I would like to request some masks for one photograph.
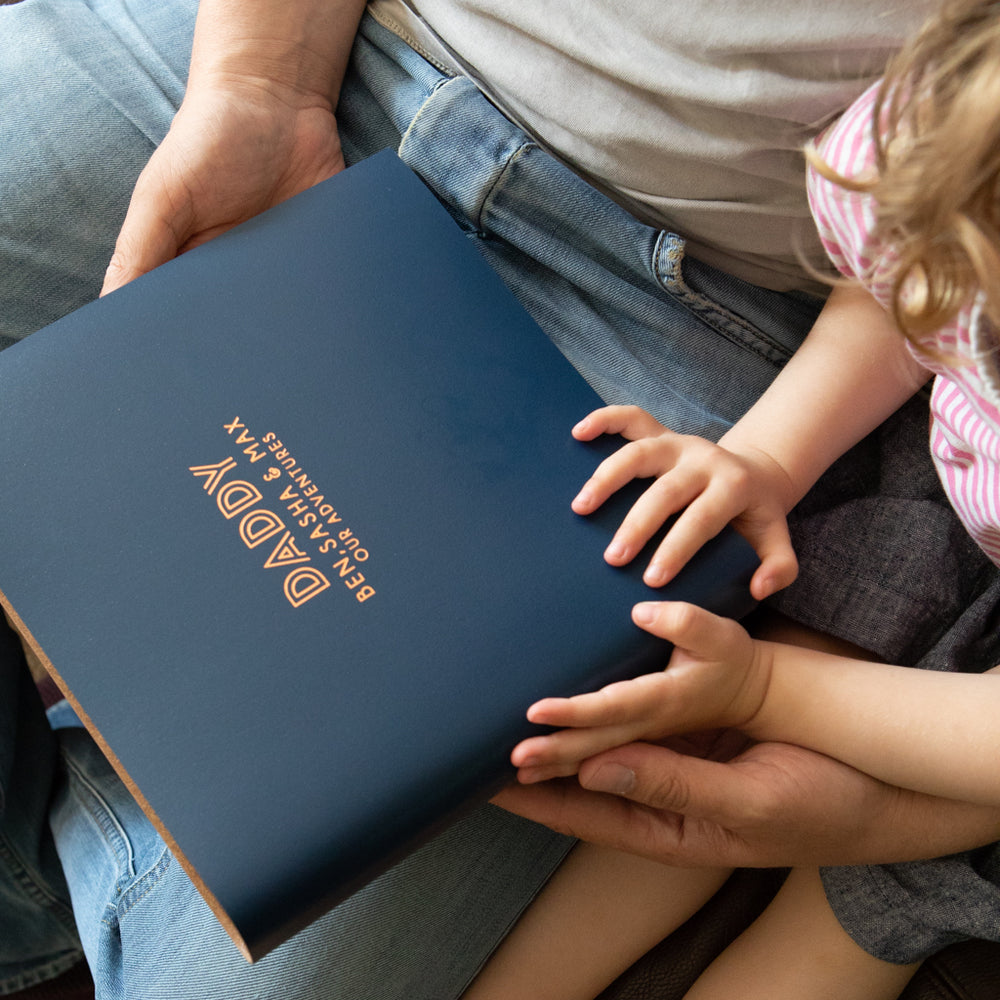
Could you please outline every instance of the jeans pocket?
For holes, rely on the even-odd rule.
[[[738,346],[779,368],[785,364],[797,348],[814,322],[823,304],[818,297],[805,293],[772,291],[752,284],[709,265],[687,254],[685,239],[673,233],[663,230],[654,245],[651,267],[661,287],[689,310],[701,321]]]

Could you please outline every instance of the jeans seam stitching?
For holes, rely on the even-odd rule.
[[[458,77],[444,77],[435,83],[427,94],[417,111],[413,116],[400,138],[396,153],[402,157],[404,147],[418,122],[422,117],[439,89],[459,79]]]
[[[537,143],[529,140],[521,143],[506,158],[502,167],[484,194],[480,202],[475,221],[476,228],[483,235],[488,235],[482,221],[487,214],[488,216],[490,204],[507,174],[514,166],[515,162],[532,150],[541,148]]]
[[[788,356],[777,347],[766,341],[759,330],[709,298],[685,287],[685,292],[678,298],[697,317],[735,344],[754,353],[770,363],[782,365],[787,362]]]
[[[16,876],[17,884],[31,899],[59,917],[62,922],[68,921],[68,926],[73,926],[70,907],[51,891],[23,860],[19,853],[12,848],[6,837],[0,837],[0,858],[6,862],[10,871]]]
[[[714,300],[690,288],[680,273],[680,262],[683,257],[683,250],[677,251],[666,247],[668,233],[661,231],[654,253],[654,272],[659,286],[700,320],[741,348],[749,350],[769,363],[783,365],[791,356],[778,345],[772,342],[757,328]],[[665,278],[661,262],[665,255],[677,266],[670,269],[679,275],[672,279]]]
[[[83,806],[100,830],[105,841],[112,850],[119,865],[119,872],[116,880],[120,887],[121,882],[135,876],[134,855],[132,844],[124,827],[114,814],[108,802],[96,787],[74,762],[64,755],[67,769],[74,782],[78,783],[88,794],[78,796]]]
[[[172,858],[168,848],[164,848],[157,862],[137,879],[120,897],[118,907],[119,920],[125,916],[155,889],[170,866]]]
[[[40,964],[0,979],[0,996],[16,996],[20,992],[43,983],[48,982],[77,965],[85,956],[82,950],[78,947],[66,951],[54,957],[46,959]]]

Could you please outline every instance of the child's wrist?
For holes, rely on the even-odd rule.
[[[720,439],[719,446],[737,456],[754,469],[786,513],[792,509],[805,493],[812,483],[804,484],[799,482],[787,463],[783,461],[770,450],[761,446],[741,433],[738,425]]]
[[[754,639],[754,658],[750,669],[756,676],[756,682],[761,688],[756,709],[752,715],[741,728],[749,736],[757,740],[785,740],[790,739],[788,721],[794,717],[797,710],[794,701],[795,688],[789,685],[788,680],[790,661],[789,653],[794,648],[778,643]]]

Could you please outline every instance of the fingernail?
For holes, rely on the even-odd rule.
[[[653,602],[642,602],[634,606],[632,613],[633,620],[636,624],[643,625],[651,624],[655,620],[657,609],[657,604]]]
[[[626,544],[618,540],[613,540],[609,545],[605,551],[605,557],[609,560],[619,561],[627,558],[628,550]]]
[[[663,567],[657,564],[652,564],[647,567],[643,577],[644,582],[649,586],[654,587],[658,587],[665,583],[667,578],[667,574]]]
[[[591,790],[620,795],[627,795],[635,785],[635,773],[630,769],[622,765],[610,763],[606,763],[599,766],[588,778],[585,787]]]

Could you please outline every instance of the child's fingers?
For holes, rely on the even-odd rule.
[[[581,762],[600,752],[633,742],[641,736],[641,728],[636,725],[627,725],[589,729],[574,729],[562,730],[550,735],[531,738],[520,743],[511,753],[511,762],[521,772],[532,772],[532,780],[546,780],[551,777],[564,776],[575,773]]]
[[[762,600],[792,583],[798,574],[798,565],[784,514],[779,508],[767,509],[755,508],[744,510],[714,484],[689,505],[678,518],[652,557],[644,575],[645,582],[652,587],[662,586],[675,576],[703,545],[730,523],[746,538],[759,556],[761,563],[751,580],[750,591],[755,600]]]
[[[545,698],[530,707],[527,716],[530,722],[559,728],[557,732],[528,738],[515,747],[511,755],[511,762],[519,768],[560,767],[570,766],[573,774],[579,762],[598,752],[642,738],[650,738],[659,735],[656,720],[659,708],[667,702],[668,677],[663,673],[654,673],[609,685],[599,691],[568,698]]]
[[[577,513],[583,515],[591,513],[598,508],[611,496],[630,482],[636,475],[632,462],[636,455],[625,450],[631,446],[626,446],[601,462],[591,477],[582,487],[571,503],[571,508]]]
[[[716,483],[701,491],[693,490],[685,501],[686,505],[652,556],[643,577],[648,586],[657,587],[664,585],[678,573],[706,542],[713,538],[741,512],[742,504]]]
[[[798,565],[785,518],[778,517],[760,525],[741,526],[740,530],[758,553],[761,563],[751,579],[750,590],[755,600],[761,601],[792,583],[798,574]]]
[[[576,513],[585,514],[593,512],[611,496],[634,479],[660,477],[671,469],[682,452],[684,439],[668,432],[662,432],[659,436],[651,438],[647,437],[628,443],[601,462],[573,500],[571,506]]]
[[[605,551],[605,559],[613,565],[623,565],[631,561],[663,526],[668,518],[682,509],[690,509],[689,505],[698,498],[705,485],[704,477],[685,473],[681,470],[674,470],[657,478],[638,498],[626,515]]]
[[[664,690],[669,681],[663,671],[609,684],[599,690],[567,698],[547,698],[534,703],[527,711],[528,720],[536,724],[564,728],[587,728],[623,725],[649,717],[649,707],[665,696]]]
[[[703,660],[715,659],[730,660],[735,642],[741,645],[753,643],[738,622],[716,615],[691,603],[671,601],[650,601],[634,605],[632,612],[633,621],[643,629],[670,642],[678,649],[682,649]],[[664,676],[671,676],[669,668]]]
[[[647,436],[654,436],[666,431],[665,427],[644,410],[636,406],[612,405],[593,411],[574,426],[572,433],[577,440],[589,441],[603,434],[619,434],[631,440]]]
[[[588,711],[587,701],[593,699],[592,693],[573,697],[559,698],[554,697],[542,699],[530,706],[526,714],[528,721],[536,724],[558,727],[569,727],[594,724],[581,720],[593,718],[593,710]]]
[[[657,725],[662,734],[689,733],[722,728],[740,728],[759,711],[767,690],[767,667],[753,639],[736,621],[718,616],[694,605],[680,602],[644,602],[633,607],[633,621],[649,632],[673,643],[674,647],[665,675],[671,679],[670,697],[664,704]]]

